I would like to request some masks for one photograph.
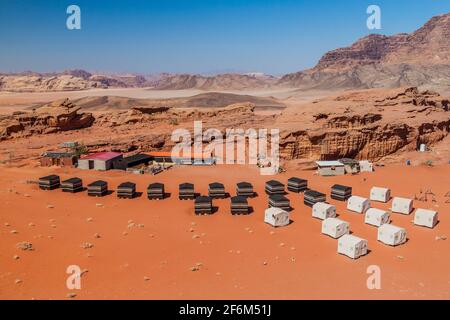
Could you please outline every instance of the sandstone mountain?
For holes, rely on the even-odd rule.
[[[317,159],[330,160],[345,158],[380,160],[387,156],[417,150],[420,144],[425,144],[431,148],[448,136],[450,129],[450,101],[436,93],[431,91],[420,92],[416,87],[385,90],[387,89],[375,89],[351,92],[333,97],[323,99],[307,104],[296,110],[288,109],[275,121],[274,126],[282,128],[282,143],[280,147],[281,153],[285,159]]]
[[[418,30],[410,34],[400,34],[388,36],[373,34],[359,40],[349,47],[337,49],[325,54],[313,69],[286,75],[279,80],[279,85],[309,88],[369,88],[384,87],[391,88],[403,86],[421,86],[431,88],[445,88],[450,86],[450,13],[434,17]]]
[[[214,76],[208,76],[184,74],[178,75],[169,75],[156,82],[154,88],[162,90],[173,89],[177,90],[182,89],[220,90],[237,90],[254,89],[267,88],[275,83],[275,78],[267,76],[262,78],[259,74],[233,74],[221,74]]]
[[[131,87],[144,87],[149,85],[145,77],[138,75],[95,75],[83,70],[69,70],[59,73],[43,73],[27,72],[15,74],[0,74],[0,91],[25,92],[69,91],[99,88],[122,87],[120,88]]]

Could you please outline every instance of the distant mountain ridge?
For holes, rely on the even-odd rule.
[[[329,88],[364,88],[412,86],[446,87],[450,86],[450,13],[432,17],[422,28],[410,34],[405,33],[389,36],[373,34],[358,40],[351,46],[334,50],[325,54],[314,68],[307,70],[286,75],[281,78],[278,84],[283,86]]]
[[[276,84],[276,78],[267,75],[257,74],[244,74],[230,73],[228,74],[221,74],[213,76],[193,75],[188,74],[170,75],[162,78],[155,83],[155,89],[165,90],[170,89],[190,89],[213,90],[232,90],[257,89],[268,88]]]
[[[389,88],[408,86],[417,86],[425,88],[438,89],[450,87],[450,12],[432,18],[419,29],[411,33],[402,33],[391,36],[372,34],[358,40],[350,46],[333,50],[324,54],[314,68],[285,75],[279,79],[259,72],[249,73],[228,73],[208,76],[197,74],[164,74],[144,76],[140,75],[115,75],[95,74],[82,70],[70,70],[59,73],[37,73],[30,71],[17,74],[0,74],[0,91],[46,91],[83,90],[92,88],[131,87],[150,87],[160,90],[198,89],[207,91],[260,89],[286,87],[305,89],[359,89],[384,87]]]

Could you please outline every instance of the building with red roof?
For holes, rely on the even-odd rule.
[[[91,169],[103,171],[113,169],[115,168],[115,164],[119,162],[123,157],[122,153],[112,152],[102,152],[98,153],[87,155],[78,160],[78,168],[87,170]]]

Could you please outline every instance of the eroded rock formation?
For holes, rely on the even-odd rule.
[[[4,116],[0,118],[0,139],[2,140],[14,137],[23,137],[38,134],[46,134],[79,129],[90,127],[95,120],[91,113],[79,113],[79,108],[77,107],[67,99],[65,99],[39,108],[30,112],[16,112],[9,116]]]

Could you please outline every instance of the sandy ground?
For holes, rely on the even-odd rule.
[[[65,98],[73,99],[77,99],[85,97],[112,96],[143,99],[162,99],[191,97],[209,91],[204,91],[195,89],[185,90],[153,90],[146,88],[112,88],[110,89],[96,89],[77,91],[51,92],[41,92],[21,93],[0,91],[0,114],[8,114],[15,111],[23,110],[33,105],[42,104]],[[324,97],[330,94],[330,91],[322,91],[314,90],[306,92],[299,91],[296,89],[288,88],[284,89],[247,90],[241,91],[219,91],[217,92],[245,95],[252,95],[258,97],[272,97],[290,103],[308,102],[320,97]]]
[[[122,172],[94,172],[54,168],[0,168],[0,299],[66,299],[69,293],[76,293],[75,299],[228,299],[333,299],[337,298],[350,299],[450,299],[450,239],[437,241],[435,237],[450,236],[449,204],[444,196],[449,189],[450,165],[429,168],[424,166],[413,167],[399,166],[379,168],[376,172],[352,176],[325,178],[316,176],[313,171],[291,172],[275,177],[284,183],[291,176],[307,177],[310,187],[329,194],[331,185],[340,183],[352,186],[356,195],[367,196],[372,185],[390,187],[394,196],[412,197],[422,189],[432,188],[438,202],[415,202],[416,207],[436,209],[440,212],[440,222],[434,230],[411,225],[412,216],[393,214],[391,223],[407,228],[409,241],[404,245],[396,248],[377,243],[377,229],[364,224],[363,216],[346,210],[343,203],[329,200],[337,206],[340,218],[350,222],[352,233],[368,240],[371,253],[355,261],[337,254],[337,241],[320,233],[321,222],[311,217],[311,209],[302,204],[303,196],[290,193],[293,224],[277,230],[263,223],[263,212],[267,205],[264,184],[268,177],[260,176],[257,168],[242,166],[190,167],[173,169],[156,177],[127,174]],[[145,191],[149,182],[164,182],[171,197],[162,201],[148,201],[145,196],[131,200],[119,200],[114,193],[104,198],[89,198],[86,193],[66,194],[58,190],[46,192],[25,181],[55,172],[64,179],[75,176],[83,178],[85,184],[100,178],[108,181],[113,191],[120,182],[135,181],[139,191]],[[212,216],[194,216],[192,201],[178,201],[177,184],[187,181],[195,183],[197,192],[206,193],[208,182],[222,181],[230,193],[235,195],[235,183],[243,180],[252,181],[259,196],[249,201],[255,212],[248,216],[232,216],[229,212],[229,199],[215,200],[218,211]],[[77,265],[84,271],[81,281],[82,290],[69,290],[66,286],[66,270],[69,265]],[[368,290],[366,268],[374,264],[381,268],[381,290]],[[15,245],[22,241],[32,242],[35,251],[21,251]],[[390,204],[373,203],[376,208],[389,208]],[[83,243],[94,244],[90,249],[81,248]],[[193,266],[198,266],[198,271],[190,271]]]

